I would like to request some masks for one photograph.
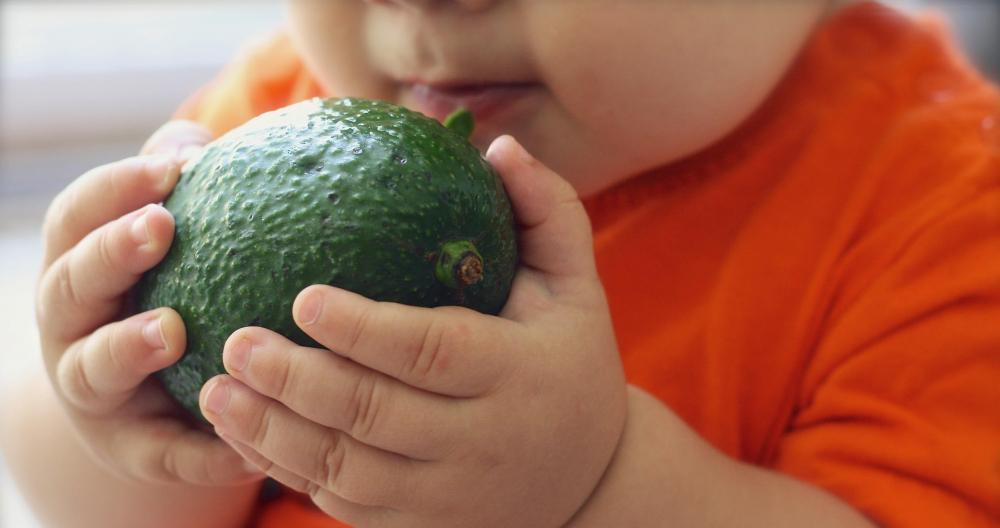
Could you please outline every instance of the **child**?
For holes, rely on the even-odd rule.
[[[28,389],[6,428],[5,452],[30,501],[53,526],[339,526],[339,521],[358,526],[997,526],[1000,515],[1000,94],[965,63],[940,27],[868,2],[846,5],[828,0],[741,2],[549,0],[292,1],[288,33],[248,53],[180,112],[205,127],[174,122],[153,135],[142,156],[91,170],[56,199],[47,217],[45,270],[40,281],[38,315],[44,354],[54,389]],[[184,350],[183,322],[169,308],[118,319],[123,293],[165,254],[172,237],[172,218],[157,204],[176,182],[179,162],[213,137],[262,112],[316,95],[348,95],[391,100],[438,117],[463,104],[478,114],[476,140],[504,179],[520,223],[523,265],[502,317],[382,304],[325,285],[306,288],[294,302],[295,321],[328,350],[296,348],[279,335],[258,327],[237,330],[221,352],[229,374],[206,382],[200,402],[219,437],[184,428],[169,400],[146,376],[176,360]],[[276,500],[258,500],[263,472],[287,487]]]

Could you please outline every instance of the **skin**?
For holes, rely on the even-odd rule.
[[[760,2],[668,0],[574,0],[356,1],[292,0],[289,5],[291,32],[308,65],[332,94],[379,98],[411,106],[413,99],[404,82],[410,79],[488,82],[523,81],[538,83],[536,90],[514,110],[486,123],[477,123],[476,142],[484,149],[503,132],[515,136],[529,151],[569,181],[582,196],[590,195],[634,174],[682,158],[718,141],[757,108],[777,83],[816,22],[835,6],[830,0],[769,0]]]
[[[871,526],[863,517],[830,495],[801,482],[729,459],[713,449],[664,405],[625,382],[603,290],[595,268],[589,222],[579,199],[651,167],[673,161],[718,141],[754,110],[775,86],[813,25],[833,7],[828,1],[696,2],[677,0],[615,2],[598,0],[300,1],[290,3],[292,33],[311,67],[333,93],[408,102],[407,78],[535,82],[531,94],[481,126],[475,138],[503,178],[520,224],[523,260],[508,304],[498,318],[452,307],[428,309],[376,302],[327,286],[310,286],[297,297],[293,309],[294,320],[324,348],[304,349],[263,328],[241,328],[230,337],[222,353],[228,373],[205,383],[200,404],[219,437],[185,427],[147,375],[177,360],[184,348],[183,321],[166,309],[118,320],[125,291],[164,255],[172,237],[172,219],[157,203],[170,190],[180,161],[210,138],[191,123],[172,123],[153,136],[143,156],[100,167],[83,176],[55,200],[45,223],[46,258],[39,286],[38,320],[53,395],[22,406],[13,420],[20,433],[2,438],[8,459],[32,462],[12,469],[26,482],[30,473],[65,476],[28,438],[43,434],[63,441],[45,449],[71,455],[82,475],[64,487],[24,486],[29,499],[47,521],[58,526],[150,526],[150,500],[170,505],[191,496],[208,496],[211,507],[172,512],[170,526],[240,526],[263,473],[308,494],[324,512],[358,526],[557,526],[662,525],[675,526]],[[113,482],[131,484],[116,495],[119,519],[59,507],[75,493],[106,501]],[[67,420],[43,425],[25,418],[55,407]]]

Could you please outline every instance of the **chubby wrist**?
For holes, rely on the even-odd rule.
[[[813,527],[872,527],[870,522],[844,502],[820,489],[782,474],[734,460],[711,446],[667,407],[641,389],[629,386],[627,422],[617,449],[596,489],[567,525],[576,528],[607,526],[705,526],[776,527],[809,525]]]
[[[706,444],[703,449],[692,450],[675,442],[683,423],[660,402],[640,389],[630,385],[628,389],[628,409],[625,425],[616,450],[594,491],[566,526],[580,528],[616,525],[640,526],[649,525],[654,518],[657,524],[670,525],[679,506],[688,501],[686,496],[691,490],[691,482],[688,476],[692,467],[716,465],[718,461],[689,461],[690,456],[709,458],[711,449]]]

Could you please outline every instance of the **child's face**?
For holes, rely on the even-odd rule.
[[[512,134],[530,151],[574,184],[580,194],[589,195],[633,174],[676,160],[714,143],[748,116],[773,88],[814,25],[831,4],[830,0],[292,0],[290,7],[291,32],[311,68],[334,95],[387,99],[440,119],[460,104],[478,114],[475,141],[481,148],[502,133]]]

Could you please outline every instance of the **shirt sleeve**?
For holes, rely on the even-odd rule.
[[[962,181],[929,201],[914,207],[911,217],[895,219],[909,227],[881,240],[877,235],[859,246],[852,257],[845,258],[845,275],[878,268],[850,289],[832,310],[829,326],[807,370],[797,414],[780,442],[775,465],[777,469],[823,487],[847,501],[880,525],[891,527],[1000,527],[1000,152],[996,151],[971,163],[976,167],[956,176]]]
[[[323,91],[318,83],[308,71],[286,33],[281,31],[245,46],[232,63],[226,66],[212,81],[183,102],[174,118],[193,120],[208,128],[216,137],[262,113],[280,108],[299,101],[322,95]]]

